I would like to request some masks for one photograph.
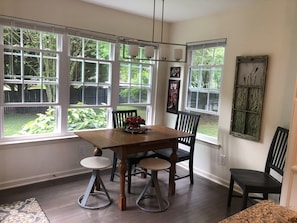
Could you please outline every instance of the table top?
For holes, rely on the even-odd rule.
[[[167,127],[160,125],[155,125],[153,126],[146,126],[148,130],[144,133],[140,134],[133,134],[123,131],[123,129],[110,129],[90,130],[86,130],[75,132],[76,135],[89,142],[101,149],[105,149],[123,146],[124,145],[128,145],[139,144],[149,142],[165,140],[186,137],[190,137],[194,135],[180,131]]]

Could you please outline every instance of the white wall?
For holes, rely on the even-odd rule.
[[[293,0],[260,0],[254,5],[241,9],[234,10],[229,12],[178,23],[170,25],[170,33],[166,33],[172,38],[172,42],[188,42],[220,38],[227,38],[226,62],[222,87],[221,115],[219,124],[221,149],[205,143],[196,142],[195,165],[196,171],[223,184],[229,182],[229,168],[234,166],[254,168],[263,170],[268,147],[277,125],[289,127],[294,84],[297,69],[295,60],[296,50],[296,14],[297,2]],[[1,0],[0,7],[0,14],[39,21],[81,28],[142,39],[151,38],[151,30],[142,27],[151,27],[151,20],[110,10],[74,0],[66,0],[62,1],[56,0],[47,1],[43,0],[28,0],[24,1],[10,0]],[[79,161],[82,156],[80,150],[82,146],[86,146],[88,153],[92,151],[92,146],[76,139],[69,139],[65,141],[50,141],[55,144],[41,143],[19,144],[0,147],[0,188],[34,180],[50,178],[54,174],[67,175],[80,170]],[[254,142],[233,137],[228,134],[230,125],[232,98],[235,69],[235,57],[246,55],[265,55],[269,55],[269,64],[264,103],[261,138],[261,142]],[[169,76],[168,67],[161,63],[161,70],[158,76],[158,94],[156,122],[161,123],[164,117],[164,123],[173,127],[175,116],[165,112],[167,88],[166,88]],[[225,165],[220,165],[218,159],[220,153],[225,153],[227,159]],[[32,169],[32,165],[39,167]],[[183,73],[181,80],[185,78]]]
[[[243,8],[215,15],[178,23],[171,26],[170,32],[170,36],[174,37],[174,42],[192,42],[212,39],[227,38],[224,74],[222,86],[221,111],[219,123],[219,143],[222,145],[220,149],[214,146],[199,142],[196,143],[195,158],[195,167],[196,171],[215,180],[227,185],[229,182],[229,168],[234,167],[251,168],[260,170],[264,169],[267,154],[272,137],[277,126],[289,127],[291,113],[294,83],[297,72],[296,61],[297,47],[296,49],[297,35],[296,28],[297,2],[294,0],[259,0],[256,4]],[[236,56],[247,56],[250,55],[269,55],[268,69],[263,111],[261,135],[261,142],[254,142],[234,137],[229,134],[231,115],[232,99],[235,70],[235,60]],[[219,158],[219,154],[226,154],[226,160],[225,165],[220,165]],[[167,114],[165,119],[168,124],[171,124],[173,118],[171,114]]]

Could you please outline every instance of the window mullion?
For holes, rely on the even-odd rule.
[[[68,131],[67,128],[68,122],[67,124],[68,118],[68,109],[70,102],[69,84],[67,83],[70,83],[69,78],[70,68],[69,70],[70,65],[69,64],[70,62],[68,54],[68,36],[66,35],[59,35],[60,42],[63,46],[60,46],[62,50],[59,54],[59,58],[58,81],[59,85],[58,86],[58,91],[57,93],[59,98],[58,99],[59,106],[57,110],[57,122],[58,132],[65,133]]]

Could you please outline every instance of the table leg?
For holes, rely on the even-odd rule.
[[[100,148],[96,147],[95,148],[93,152],[93,155],[96,156],[102,156],[102,150]],[[100,181],[96,178],[94,185],[96,190],[99,191],[100,191]]]
[[[170,159],[171,167],[170,165],[169,182],[168,195],[174,195],[175,193],[175,181],[176,167],[177,153],[176,155],[178,144],[178,140],[176,139],[171,147],[172,149],[172,153]]]
[[[120,172],[120,194],[118,200],[118,208],[121,210],[126,210],[126,203],[125,186],[125,177],[127,169],[127,165],[125,161],[127,159],[123,156],[122,155],[119,166]]]

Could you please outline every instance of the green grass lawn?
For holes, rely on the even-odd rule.
[[[4,135],[7,136],[19,135],[19,132],[26,123],[33,120],[37,117],[36,114],[24,114],[8,113],[10,114],[5,114],[5,119],[4,117],[5,122],[4,129]]]
[[[37,117],[36,114],[28,114],[8,113],[10,114],[5,114],[4,136],[8,136],[19,135],[19,133],[23,126],[28,122],[33,120]],[[205,120],[201,119],[199,125],[198,129],[198,133],[204,134],[210,136],[217,137],[218,131],[218,129],[217,122],[213,122],[213,120]],[[145,111],[144,109],[140,109],[138,108],[138,112],[141,117],[145,117]],[[136,107],[130,107],[126,106],[126,107],[122,106],[121,109],[137,109]]]

